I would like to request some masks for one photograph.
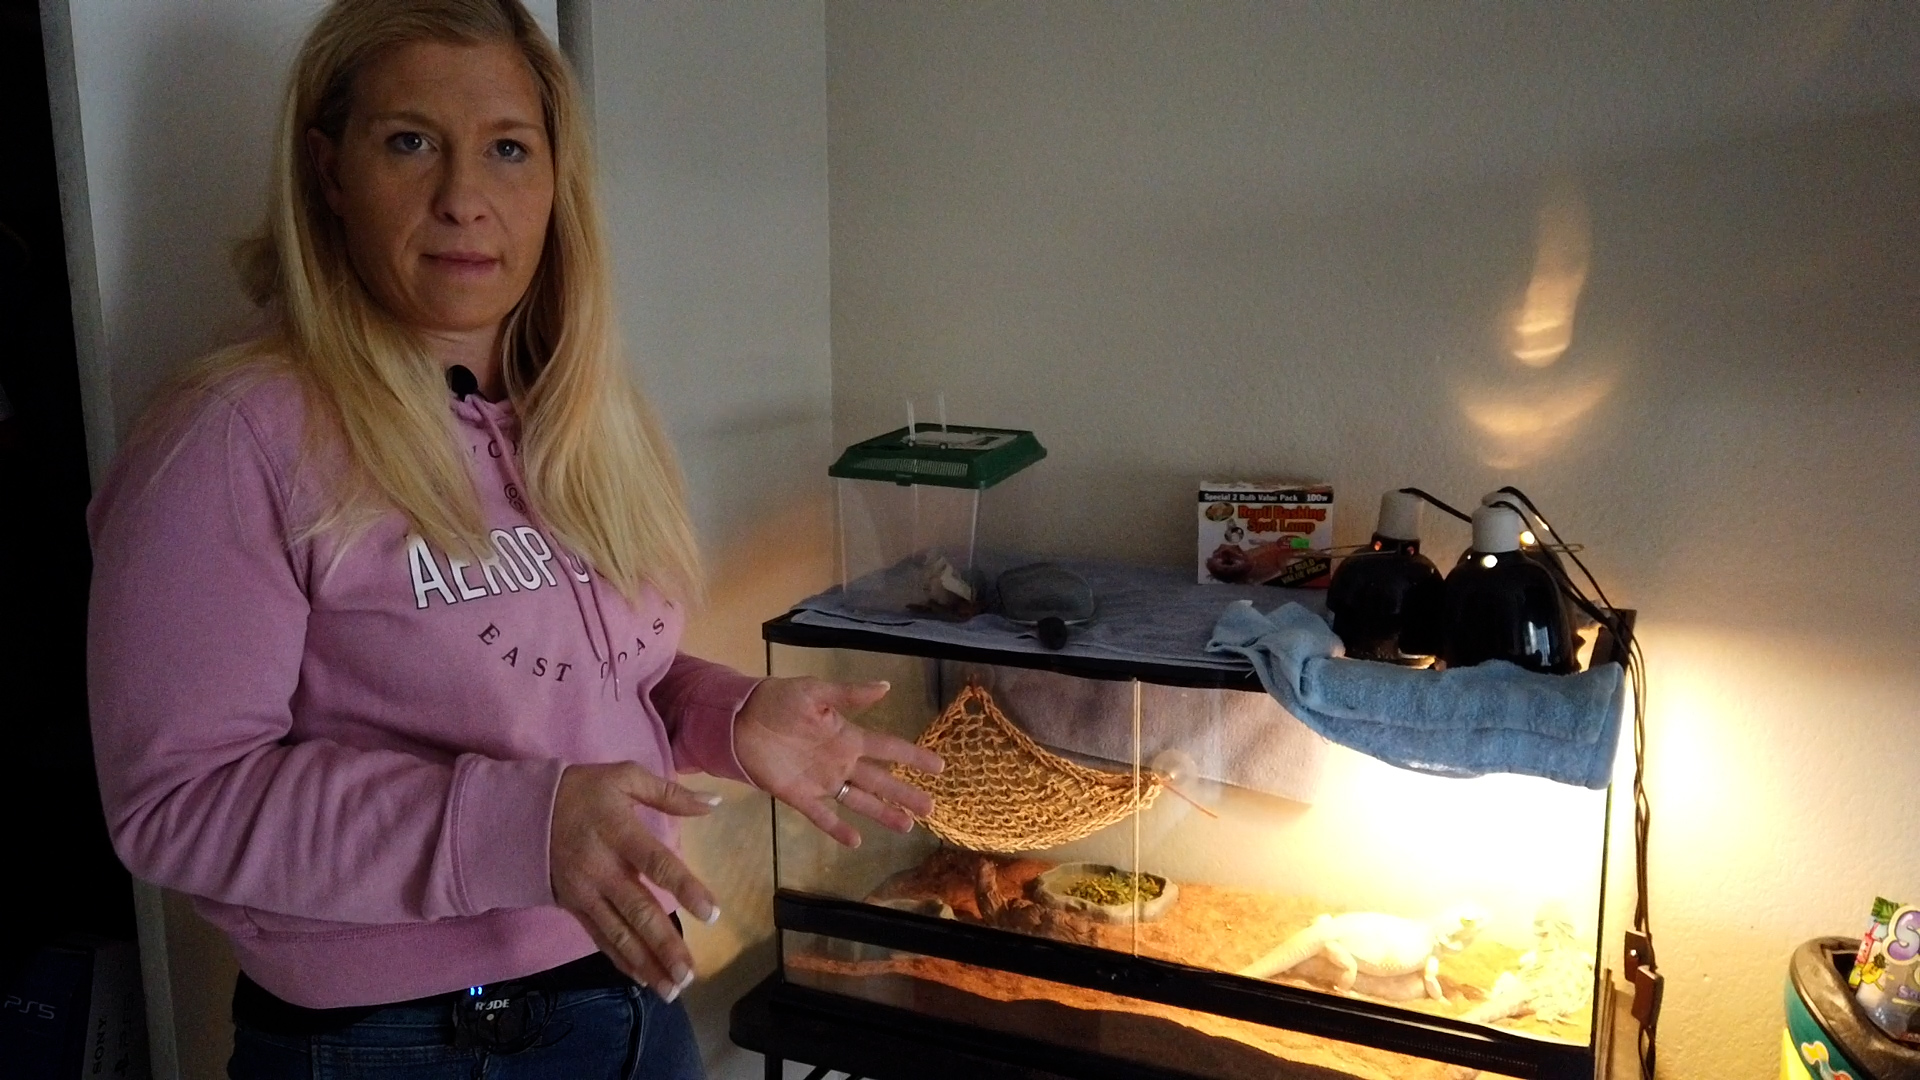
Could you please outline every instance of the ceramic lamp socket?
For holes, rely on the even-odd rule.
[[[1390,491],[1382,495],[1379,516],[1375,534],[1390,539],[1402,541],[1418,541],[1420,537],[1420,517],[1421,501],[1418,496],[1405,491]]]
[[[1475,552],[1494,554],[1517,551],[1520,545],[1520,537],[1524,524],[1519,514],[1507,506],[1482,506],[1474,511],[1472,516],[1473,538],[1472,547]]]

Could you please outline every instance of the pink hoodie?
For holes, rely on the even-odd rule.
[[[303,454],[303,394],[290,377],[235,383],[189,404],[177,423],[123,452],[89,510],[95,557],[89,633],[89,686],[94,742],[107,821],[117,852],[136,876],[193,895],[202,914],[230,936],[244,970],[273,994],[310,1008],[378,1004],[523,976],[592,953],[591,939],[551,895],[547,847],[555,792],[566,764],[634,761],[663,776],[693,769],[745,781],[732,749],[732,721],[757,680],[677,652],[685,616],[651,588],[631,606],[529,517],[515,460],[518,426],[509,405],[450,399],[494,551],[472,563],[413,538],[399,514],[388,515],[343,548],[334,538],[296,539],[321,504],[323,469]],[[645,808],[638,813],[655,834],[677,846],[676,821]]]

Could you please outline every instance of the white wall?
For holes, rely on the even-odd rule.
[[[228,247],[256,224],[263,207],[270,137],[280,81],[303,30],[322,6],[317,0],[236,0],[127,4],[104,0],[42,0],[42,23],[47,49],[91,474],[98,480],[156,385],[179,363],[243,334],[252,315],[227,266]],[[159,1080],[221,1076],[231,1037],[227,1014],[235,966],[224,940],[196,917],[182,898],[135,883],[154,1076]]]
[[[603,179],[633,360],[684,455],[703,539],[714,554],[714,599],[689,638],[697,649],[758,671],[757,622],[822,580],[827,540],[820,511],[829,434],[823,14],[819,3],[769,1],[722,8],[691,3],[569,5],[569,31],[595,30]],[[285,70],[322,0],[48,0],[44,5],[92,463],[96,477],[159,381],[180,362],[248,332],[254,319],[229,272],[228,247],[256,224],[263,202],[270,132]],[[770,965],[765,804],[739,790],[718,821],[691,837],[689,856],[721,892],[729,917],[694,942],[704,971],[718,974],[692,997],[704,1043],[722,1069],[758,1069],[724,1041],[724,1007]],[[224,943],[176,896],[142,895],[142,927],[159,1078],[224,1076],[233,963]],[[529,3],[551,33],[560,28],[554,0]]]
[[[623,317],[636,365],[682,456],[713,583],[709,603],[689,630],[688,649],[756,673],[765,667],[757,625],[827,583],[830,520],[824,511],[831,435],[824,9],[818,0],[744,0],[718,5],[686,1],[593,5],[592,52],[603,191],[618,266]],[[770,826],[765,798],[717,780],[729,800],[714,817],[688,828],[687,861],[717,894],[724,916],[713,930],[693,924],[688,931],[701,975],[687,998],[713,1076],[758,1078],[760,1058],[731,1046],[725,1016],[732,1002],[772,970]]]
[[[70,246],[89,419],[89,454],[96,479],[155,387],[178,362],[245,333],[252,315],[229,270],[228,246],[257,225],[264,201],[270,140],[280,82],[304,29],[322,7],[320,0],[124,3],[107,0],[48,0],[42,15],[49,38],[65,29],[69,54],[49,66],[57,114],[64,96],[75,109],[61,133],[64,151],[76,135],[82,155],[63,160],[62,184],[69,218],[90,236],[90,247]]]
[[[1920,571],[1908,555],[1920,485],[1920,90],[1920,17],[1889,5],[1798,0],[1595,9],[1585,5],[919,4],[834,0],[827,7],[836,442],[896,427],[902,396],[945,393],[955,419],[1035,428],[1052,453],[1018,500],[984,526],[1005,543],[1191,565],[1193,485],[1205,476],[1281,474],[1332,480],[1341,496],[1339,539],[1364,540],[1380,490],[1412,482],[1464,502],[1509,481],[1526,489],[1580,542],[1615,601],[1641,609],[1651,674],[1652,915],[1668,983],[1663,1077],[1770,1076],[1788,951],[1815,934],[1854,932],[1872,898],[1920,889],[1920,851],[1902,832],[1920,810],[1920,757],[1904,750],[1920,700]],[[1464,531],[1434,523],[1433,546],[1449,561]]]

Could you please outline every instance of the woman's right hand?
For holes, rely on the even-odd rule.
[[[694,980],[692,956],[666,911],[642,882],[644,878],[674,896],[685,911],[711,924],[720,913],[710,894],[666,845],[645,828],[633,811],[641,805],[681,817],[706,815],[719,803],[718,796],[701,794],[657,776],[634,763],[568,766],[563,772],[554,806],[550,850],[550,877],[555,900],[578,919],[601,950],[628,976],[652,988],[663,1000],[672,1001]]]

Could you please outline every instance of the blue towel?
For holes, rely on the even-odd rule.
[[[1213,652],[1238,654],[1249,660],[1265,687],[1289,712],[1326,738],[1400,767],[1448,776],[1474,776],[1496,772],[1524,773],[1599,790],[1609,785],[1624,709],[1624,672],[1612,662],[1569,676],[1543,675],[1499,660],[1440,672],[1344,658],[1341,642],[1322,618],[1291,602],[1264,616],[1247,600],[1237,600],[1218,618],[1208,649]]]

